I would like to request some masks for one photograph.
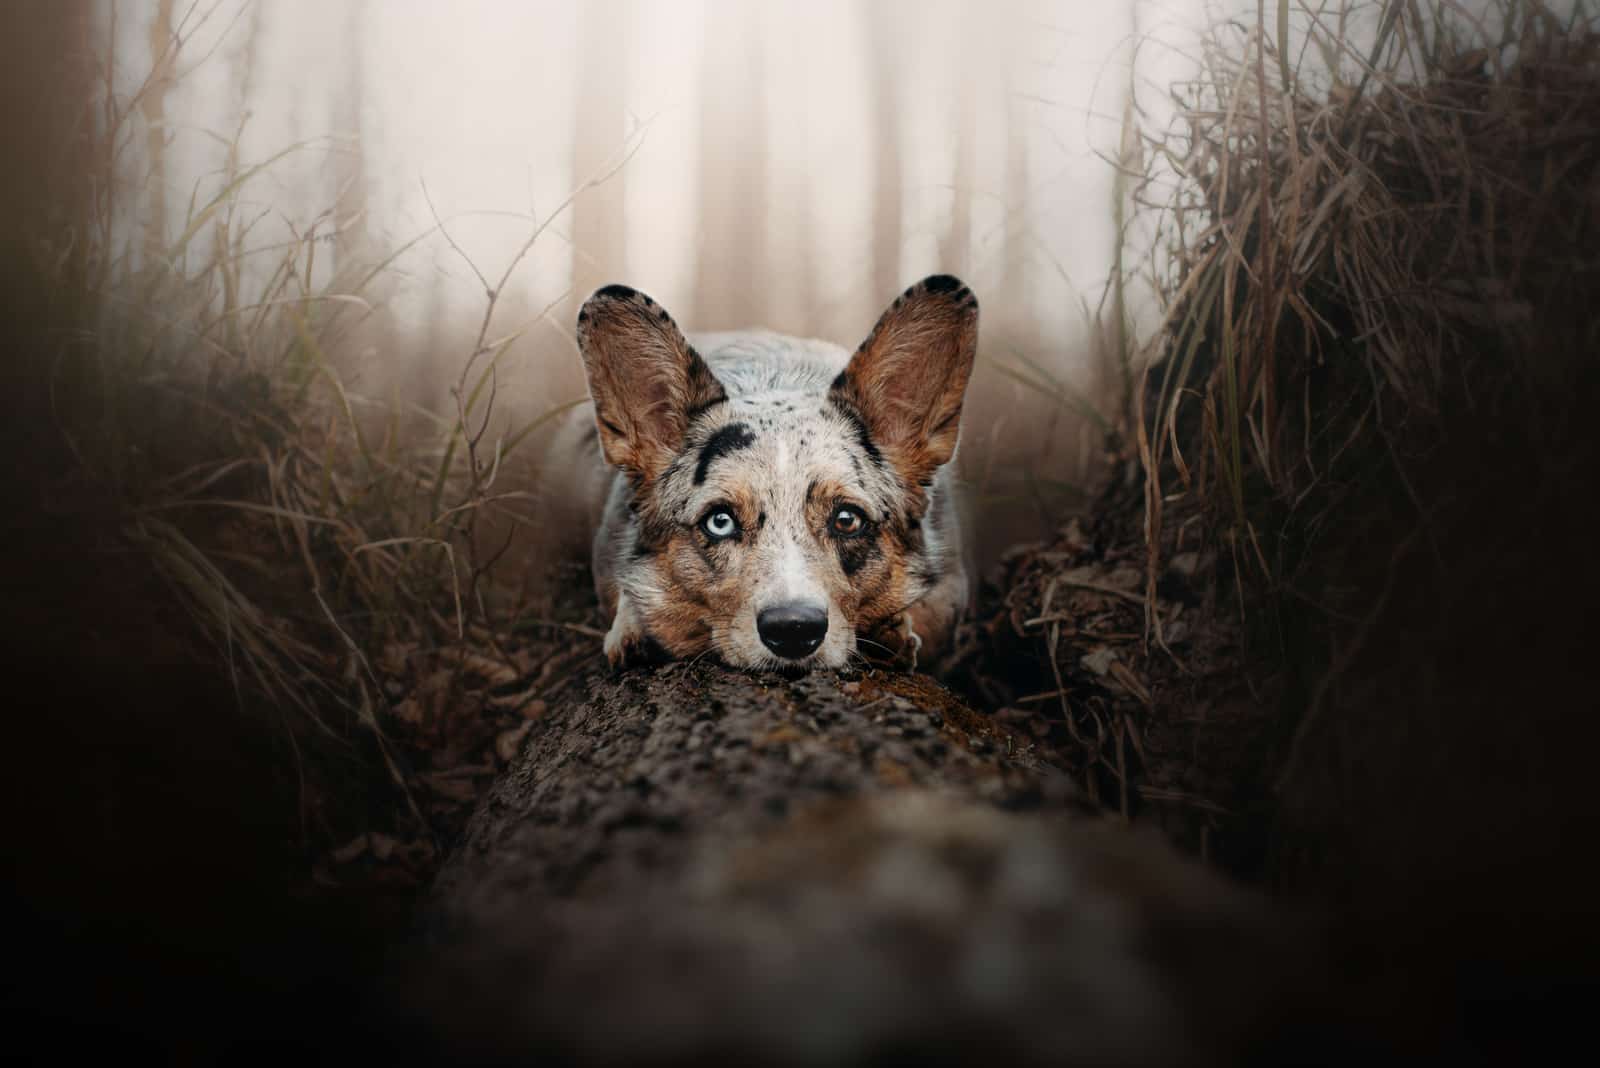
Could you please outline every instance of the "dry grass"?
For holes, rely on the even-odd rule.
[[[383,317],[394,261],[425,240],[451,241],[447,219],[398,247],[376,251],[350,237],[359,220],[330,209],[281,242],[255,236],[264,213],[249,198],[275,167],[299,153],[342,151],[334,141],[297,143],[259,162],[240,158],[238,132],[227,139],[227,167],[210,194],[191,196],[182,218],[159,228],[146,217],[154,177],[129,163],[152,138],[147,106],[214,5],[199,5],[157,53],[148,77],[131,96],[114,91],[110,46],[92,62],[105,76],[84,124],[92,133],[93,193],[71,225],[36,235],[47,287],[61,302],[49,372],[50,432],[66,443],[72,462],[48,495],[92,502],[95,522],[113,529],[119,551],[153,566],[232,683],[241,709],[281,724],[299,753],[309,737],[373,747],[420,825],[426,826],[385,731],[394,684],[383,667],[395,650],[474,648],[511,666],[499,642],[517,606],[499,571],[528,497],[505,474],[518,450],[563,404],[518,427],[496,410],[501,361],[531,323],[499,335],[501,293],[550,220],[531,226],[528,241],[487,292],[479,330],[463,342],[451,410],[439,412],[358,391],[359,350]]]
[[[1600,24],[1591,4],[1388,2],[1368,9],[1375,34],[1358,51],[1339,32],[1354,3],[1334,3],[1297,37],[1289,5],[1214,31],[1198,83],[1186,89],[1175,126],[1150,144],[1151,161],[1178,183],[1156,197],[1165,215],[1170,323],[1143,399],[1147,589],[1154,589],[1185,522],[1226,565],[1217,577],[1246,641],[1244,731],[1211,710],[1166,752],[1255,777],[1247,800],[1260,821],[1251,863],[1277,888],[1338,903],[1338,939],[1365,987],[1379,974],[1389,990],[1443,990],[1440,1035],[1467,1018],[1505,1018],[1501,1050],[1555,1024],[1532,1007],[1592,970],[1591,895],[1568,889],[1581,862],[1566,851],[1590,806],[1586,775],[1599,745],[1591,716],[1593,604],[1600,581],[1586,501],[1600,475],[1600,441],[1591,425],[1600,383]],[[1230,739],[1251,742],[1235,763],[1224,759]],[[1163,749],[1157,729],[1145,730],[1147,748]]]
[[[1515,718],[1561,719],[1549,679],[1566,677],[1558,653],[1586,633],[1585,584],[1594,571],[1581,507],[1600,461],[1586,413],[1600,398],[1600,293],[1600,26],[1584,7],[1558,18],[1544,4],[1502,2],[1475,20],[1460,5],[1262,3],[1256,18],[1217,24],[1204,39],[1195,80],[1173,88],[1173,120],[1144,119],[1133,223],[1155,220],[1155,245],[1129,269],[1154,276],[1165,307],[1160,330],[1123,364],[1143,369],[1127,413],[1103,417],[1120,464],[1073,532],[1010,562],[1004,607],[978,622],[984,645],[963,684],[1060,754],[1108,809],[1147,808],[1170,832],[1258,877],[1266,873],[1269,829],[1320,857],[1336,828],[1358,843],[1388,838],[1398,858],[1415,851],[1419,823],[1393,783],[1478,775],[1476,760],[1520,743]],[[1550,765],[1563,746],[1529,731],[1526,747]],[[1039,390],[1057,392],[1034,368],[1020,368]]]
[[[1366,611],[1323,571],[1333,540],[1363,536],[1349,520],[1386,509],[1426,538],[1440,501],[1425,499],[1416,482],[1452,420],[1510,413],[1527,433],[1556,439],[1578,414],[1562,407],[1596,337],[1585,307],[1593,286],[1596,170],[1600,153],[1600,31],[1583,6],[1561,18],[1542,3],[1507,0],[1477,19],[1460,7],[1390,0],[1380,6],[1291,4],[1284,0],[1251,21],[1221,24],[1205,39],[1200,76],[1175,90],[1176,121],[1146,139],[1147,176],[1139,199],[1162,214],[1157,261],[1169,310],[1148,389],[1138,394],[1152,591],[1166,511],[1203,509],[1241,576],[1339,615]],[[1367,48],[1355,48],[1350,27],[1363,6],[1376,28]]]

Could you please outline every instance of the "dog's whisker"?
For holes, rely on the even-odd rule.
[[[891,655],[896,655],[896,650],[882,643],[858,635],[857,640],[858,644],[864,644],[878,648]]]

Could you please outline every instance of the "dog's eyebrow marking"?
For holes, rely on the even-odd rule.
[[[884,463],[881,453],[871,437],[867,426],[860,414],[847,405],[834,404],[832,409],[851,424],[858,444],[875,466],[882,468]]]
[[[693,422],[711,408],[718,404],[725,403],[726,397],[719,397],[698,405],[690,409],[685,413],[685,417],[689,422]]]
[[[702,485],[705,481],[711,464],[721,456],[747,448],[755,442],[755,436],[744,422],[734,422],[722,426],[713,433],[701,448],[693,480],[694,485]]]

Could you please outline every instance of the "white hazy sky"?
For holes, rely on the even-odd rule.
[[[492,336],[509,332],[547,306],[507,363],[532,407],[565,399],[578,384],[569,328],[576,303],[601,282],[622,281],[652,293],[691,331],[760,325],[854,345],[900,288],[935,270],[962,274],[986,308],[978,392],[999,415],[1040,402],[991,370],[1021,353],[1069,382],[1089,380],[1082,308],[1099,300],[1113,262],[1112,167],[1128,85],[1158,123],[1170,88],[1194,72],[1199,27],[1225,14],[1255,16],[1247,0],[348,0],[173,0],[174,16],[191,36],[166,99],[168,228],[219,187],[230,140],[246,166],[305,141],[245,189],[253,246],[333,226],[335,204],[364,203],[363,224],[378,250],[396,248],[445,219],[451,239],[492,280],[537,225],[549,225],[510,281]],[[462,255],[436,233],[396,261],[389,313],[396,334],[440,350],[432,372],[460,360],[483,306],[483,288]],[[104,0],[100,15],[115,48],[118,91],[131,95],[150,67],[153,0]],[[617,177],[563,209],[575,189],[633,149]],[[136,137],[124,162],[131,190],[150,172]],[[131,240],[149,206],[134,193],[124,222]],[[1356,2],[1358,39],[1378,7]],[[1326,4],[1296,0],[1297,19]],[[258,280],[276,265],[265,255],[255,261]]]
[[[248,193],[267,215],[255,231],[264,242],[306,225],[336,200],[341,172],[332,159],[358,130],[369,228],[391,247],[430,227],[435,208],[460,246],[493,278],[532,225],[554,213],[587,174],[639,143],[614,190],[585,194],[614,216],[623,237],[610,259],[571,246],[570,216],[557,218],[513,283],[530,308],[543,307],[576,283],[604,277],[644,287],[687,320],[708,261],[726,262],[754,280],[758,306],[722,311],[758,315],[780,328],[813,333],[859,332],[893,293],[874,290],[875,179],[885,133],[874,116],[891,114],[901,190],[897,285],[939,269],[965,273],[983,296],[1036,323],[1034,339],[1071,337],[1078,325],[1077,297],[1095,300],[1107,274],[1112,240],[1110,169],[1097,154],[1115,151],[1136,13],[1144,32],[1182,42],[1199,3],[1011,0],[852,3],[824,0],[616,0],[588,5],[548,0],[198,0],[175,0],[175,17],[197,27],[169,99],[168,213],[180,219],[194,190],[215,185],[227,139],[240,131],[240,157],[249,164],[307,138],[326,138],[276,165]],[[398,309],[414,319],[428,314],[420,294],[443,282],[451,306],[474,306],[481,290],[465,263],[442,241],[432,240],[403,262],[416,291]],[[148,25],[156,0],[115,0],[123,88],[135,86],[149,61]],[[712,218],[701,187],[709,161],[732,199],[724,210],[758,219]],[[1179,52],[1147,44],[1140,74],[1152,85],[1168,79]],[[960,263],[948,263],[951,210],[959,196],[970,203]],[[580,130],[584,103],[614,95],[613,123]],[[762,235],[760,253],[728,246],[752,227]],[[962,128],[970,140],[965,172],[956,160]],[[753,175],[740,162],[754,155],[765,162]],[[740,324],[685,322],[692,329]]]

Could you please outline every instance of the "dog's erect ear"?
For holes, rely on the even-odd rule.
[[[862,418],[873,443],[910,485],[925,484],[956,450],[963,399],[975,360],[978,313],[977,299],[963,283],[949,275],[934,275],[909,288],[883,315],[831,387],[834,400],[853,409]]]
[[[609,285],[593,294],[578,314],[577,337],[595,407],[599,436],[606,461],[630,474],[639,485],[658,477],[682,446],[690,420],[710,405],[726,400],[725,390],[692,347],[667,312],[649,297],[625,286]]]

